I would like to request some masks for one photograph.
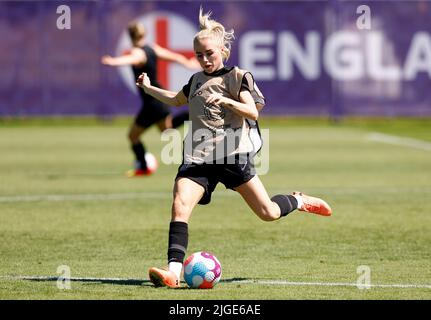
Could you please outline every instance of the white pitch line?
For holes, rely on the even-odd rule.
[[[232,281],[236,283],[254,284],[275,285],[298,286],[329,286],[358,287],[363,286],[361,287],[366,287],[367,285],[360,284],[354,283],[343,283],[333,282],[335,283],[327,282],[296,282],[280,280],[237,280],[239,281]],[[369,287],[382,288],[424,288],[431,289],[431,284],[374,284],[370,284]]]
[[[0,196],[0,203],[32,202],[47,201],[55,202],[66,201],[94,201],[96,200],[101,201],[122,200],[145,199],[172,199],[172,192],[143,192],[141,193],[130,193],[84,194],[68,194],[58,195],[54,194],[38,195],[20,195]],[[359,192],[363,192],[365,188],[337,188],[329,187],[324,190],[325,193],[336,194],[355,194]],[[214,197],[217,198],[236,197],[239,195],[235,192],[221,191],[214,191]],[[401,191],[405,189],[395,188],[386,188],[382,190],[379,189],[379,193],[389,194],[402,192]],[[431,191],[429,188],[419,187],[421,188],[409,188],[405,191],[420,193]],[[287,190],[279,189],[268,189],[267,191],[272,194],[284,193]]]
[[[75,194],[55,195],[51,194],[43,195],[29,195],[7,196],[0,196],[0,203],[27,202],[50,201],[75,201],[114,200],[121,200],[144,199],[152,198],[159,199],[168,199],[172,198],[172,192],[147,192],[143,193],[123,193],[101,194]],[[232,197],[237,195],[235,193],[219,192],[221,193],[216,193],[218,197]]]
[[[0,202],[26,202],[49,201],[81,201],[104,200],[126,200],[130,199],[151,198],[168,198],[172,196],[171,193],[155,192],[150,193],[129,193],[107,194],[91,194],[59,195],[32,195],[10,196],[6,196],[0,197]]]
[[[427,151],[431,151],[431,143],[426,141],[410,138],[391,135],[374,132],[367,135],[367,139],[371,141],[380,142],[395,145],[408,147]]]
[[[354,283],[330,282],[296,282],[281,280],[223,280],[222,278],[221,282],[237,284],[247,284],[270,285],[299,286],[317,286],[315,287],[324,286],[349,287],[367,287],[365,285]],[[149,280],[145,279],[110,278],[101,278],[79,277],[71,277],[69,281],[76,281],[101,282],[105,281],[110,282],[149,282]],[[403,288],[431,289],[431,284],[369,284],[369,288]],[[53,276],[0,276],[0,279],[9,280],[22,280],[45,281],[55,281],[60,278]]]

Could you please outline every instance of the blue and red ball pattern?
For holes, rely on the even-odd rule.
[[[219,281],[221,277],[221,264],[215,256],[210,253],[206,252],[196,252],[186,259],[184,266],[184,278],[189,287],[194,288],[209,289],[214,287]]]

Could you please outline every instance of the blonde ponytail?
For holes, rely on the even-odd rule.
[[[223,55],[223,60],[226,61],[230,56],[231,48],[231,44],[234,39],[234,31],[232,30],[226,31],[224,26],[220,23],[210,18],[212,13],[210,10],[207,14],[203,14],[203,9],[204,8],[200,7],[199,14],[199,25],[200,31],[195,35],[194,40],[210,37],[216,41],[218,45],[224,49],[222,53]]]

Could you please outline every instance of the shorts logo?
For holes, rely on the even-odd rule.
[[[190,58],[194,55],[192,39],[197,32],[195,25],[182,16],[166,11],[156,11],[136,18],[133,20],[143,24],[146,29],[146,43],[151,44],[156,43],[161,46]],[[161,84],[165,89],[178,91],[188,82],[190,78],[195,72],[182,66],[164,61],[159,60],[157,66],[158,71],[157,78]],[[130,66],[118,67],[121,78],[126,85],[134,94],[138,93],[135,83],[134,75]],[[130,39],[125,26],[117,45],[116,54],[121,55],[128,51],[132,46]]]

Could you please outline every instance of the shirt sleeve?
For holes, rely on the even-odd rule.
[[[189,80],[187,84],[182,88],[183,93],[186,97],[188,102],[189,93],[190,95],[191,86],[193,78],[193,75]]]
[[[265,98],[257,87],[255,83],[254,79],[251,73],[249,72],[248,72],[244,74],[241,85],[240,92],[243,91],[249,91],[251,94],[256,104],[266,105],[265,104]]]

